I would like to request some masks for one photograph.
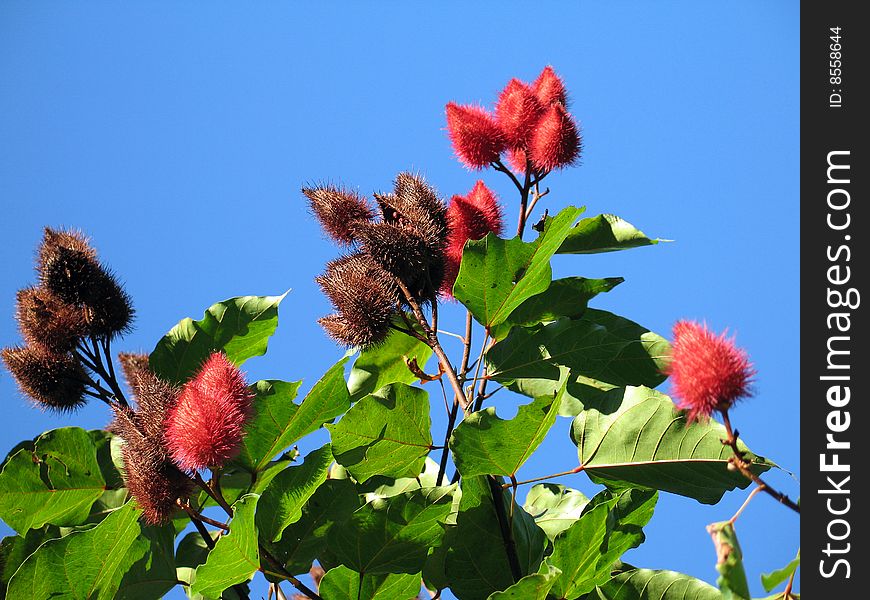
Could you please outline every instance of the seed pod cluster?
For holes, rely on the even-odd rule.
[[[303,188],[314,214],[318,217],[325,232],[338,243],[352,246],[350,253],[327,264],[326,271],[315,280],[337,311],[319,320],[327,333],[338,342],[349,347],[368,347],[382,342],[389,333],[391,322],[407,303],[404,288],[418,303],[434,303],[445,276],[446,262],[445,252],[449,230],[446,205],[420,176],[401,172],[396,178],[392,193],[374,195],[377,213],[362,196],[333,187]]]
[[[513,78],[500,93],[493,112],[474,105],[462,105],[452,102],[446,105],[447,129],[455,152],[460,161],[472,169],[482,169],[499,160],[503,152],[508,162],[515,171],[522,173],[529,169],[539,175],[574,164],[578,159],[581,149],[581,139],[578,127],[567,108],[568,101],[564,83],[551,67],[547,65],[532,84]]]
[[[23,346],[10,347],[2,351],[3,362],[16,379],[22,392],[42,407],[58,411],[74,410],[86,402],[86,389],[91,379],[75,348],[84,340],[107,341],[129,329],[133,314],[131,301],[109,270],[97,260],[96,252],[82,234],[75,231],[46,228],[37,253],[36,271],[39,282],[37,286],[24,288],[18,292],[15,316],[24,342]]]

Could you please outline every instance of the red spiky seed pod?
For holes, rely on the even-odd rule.
[[[509,149],[506,155],[507,163],[513,171],[524,176],[527,166],[527,155],[525,150],[517,148]]]
[[[558,103],[567,106],[567,93],[562,79],[557,75],[552,67],[548,65],[542,71],[531,87],[539,100],[543,106],[548,106]]]
[[[196,471],[212,467],[220,467],[237,454],[244,434],[244,428],[251,415],[254,395],[248,387],[240,370],[221,353],[215,352],[208,358],[193,378],[185,384],[176,402],[167,415],[164,436],[173,461],[181,470]]]
[[[356,193],[340,188],[332,186],[323,186],[314,188],[302,187],[302,192],[308,198],[311,209],[320,222],[323,229],[332,239],[341,244],[346,245],[352,244],[355,240],[351,225],[357,221],[371,221],[374,217],[374,213],[367,200]]]
[[[555,104],[548,108],[537,124],[529,144],[528,155],[533,166],[538,172],[548,172],[556,168],[563,168],[572,164],[578,159],[581,148],[581,141],[578,129],[572,118],[563,105]]]
[[[506,140],[494,116],[483,108],[471,105],[461,105],[451,102],[446,105],[447,129],[457,158],[469,168],[475,170],[487,167],[493,162],[497,161],[506,146]]]
[[[745,351],[739,348],[725,334],[717,335],[709,330],[705,325],[683,320],[676,323],[673,329],[674,339],[670,364],[667,371],[671,378],[673,395],[678,399],[678,406],[689,411],[689,421],[706,419],[715,411],[726,412],[737,400],[753,395],[750,388],[755,372]]]
[[[37,346],[8,347],[2,350],[2,358],[7,368],[16,380],[21,391],[42,407],[59,412],[69,412],[86,404],[85,387],[86,375],[79,361],[70,354],[53,353]]]
[[[441,290],[442,295],[452,297],[452,288],[459,270],[465,241],[481,239],[491,232],[500,235],[503,230],[503,219],[502,210],[497,197],[482,181],[478,181],[470,192],[465,197],[457,195],[452,198],[448,210],[450,229],[446,251],[446,271]]]
[[[526,83],[514,78],[507,85],[500,94],[496,107],[496,116],[498,124],[509,146],[513,148],[524,148],[531,138],[537,123],[544,111],[544,107],[534,92]]]
[[[16,318],[23,338],[28,345],[42,347],[53,353],[64,353],[73,350],[78,342],[87,332],[82,309],[68,304],[62,301],[45,288],[37,287],[30,287],[19,291],[17,295]]]

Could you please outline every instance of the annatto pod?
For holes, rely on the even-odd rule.
[[[563,105],[555,104],[548,108],[539,121],[531,138],[528,150],[528,156],[534,168],[540,172],[547,172],[557,168],[563,168],[574,163],[580,155],[581,141],[577,127],[572,118]]]
[[[371,221],[374,217],[374,213],[366,199],[353,192],[332,186],[324,186],[313,188],[303,187],[302,192],[307,196],[312,211],[320,222],[323,229],[332,239],[341,244],[348,245],[356,241],[353,231],[353,224],[358,221]]]
[[[506,140],[494,116],[483,108],[471,105],[461,105],[451,102],[446,105],[447,129],[456,155],[465,165],[472,169],[481,169],[498,160],[501,153],[506,147]]]
[[[53,353],[37,346],[4,348],[2,352],[3,361],[16,380],[22,392],[42,407],[61,412],[75,410],[86,403],[85,388],[86,375],[78,360],[68,353]]]
[[[514,77],[500,94],[496,107],[496,117],[501,130],[509,146],[513,148],[524,148],[530,140],[536,125],[544,110],[543,106],[536,95],[528,85]]]
[[[74,349],[78,341],[87,334],[88,328],[81,308],[65,303],[43,287],[30,287],[19,291],[17,295],[16,319],[25,342],[30,346],[39,346],[55,353],[65,353]]]

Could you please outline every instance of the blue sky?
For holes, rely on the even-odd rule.
[[[588,214],[615,213],[668,244],[610,255],[557,257],[556,275],[623,276],[627,281],[593,305],[627,316],[665,335],[677,318],[705,319],[714,329],[728,328],[751,355],[757,369],[757,396],[735,409],[732,419],[751,448],[799,475],[799,187],[799,3],[598,2],[484,3],[222,3],[79,3],[6,1],[0,7],[0,288],[0,346],[18,342],[13,316],[15,291],[33,281],[33,253],[44,225],[79,227],[92,236],[101,256],[124,279],[137,307],[136,330],[121,343],[123,349],[149,351],[162,334],[185,315],[198,318],[210,303],[237,295],[290,293],[282,306],[281,323],[266,356],[246,363],[250,377],[316,380],[341,354],[314,322],[330,310],[312,280],[336,253],[306,209],[299,190],[305,182],[338,181],[367,193],[386,189],[399,170],[419,170],[445,197],[468,191],[480,176],[506,200],[514,224],[512,185],[498,172],[469,173],[453,158],[445,130],[444,105],[449,101],[490,103],[511,76],[531,80],[548,63],[565,79],[585,139],[582,166],[549,176],[550,195],[542,203],[553,212],[567,204],[587,205]],[[747,495],[738,491],[714,508],[663,494],[643,546],[628,557],[637,566],[678,570],[713,582],[715,555],[704,525],[729,518]],[[798,519],[768,498],[759,497],[737,523],[754,594],[762,595],[757,575],[788,563],[799,545]],[[46,429],[71,424],[101,428],[109,418],[101,405],[89,406],[74,416],[58,417],[33,410],[4,371],[0,376],[4,418],[0,447],[7,448]],[[577,464],[566,421],[561,419],[524,476],[532,477]],[[783,472],[770,480],[796,498],[799,483]],[[509,416],[522,398],[503,396],[498,407]],[[446,322],[458,331],[463,312],[448,308]],[[593,492],[583,475],[559,482]],[[444,419],[433,409],[437,432]]]

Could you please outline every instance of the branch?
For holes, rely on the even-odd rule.
[[[438,474],[436,480],[436,485],[441,485],[446,471],[447,463],[449,440],[455,427],[459,408],[459,398],[455,396],[453,404],[448,416],[448,422],[445,434],[444,448],[442,451]],[[467,373],[471,349],[473,326],[473,317],[470,311],[467,310],[465,336],[463,339],[463,355],[460,370],[460,377],[464,383]]]
[[[501,484],[492,476],[487,476],[487,481],[489,485],[494,507],[499,524],[504,545],[514,582],[519,581],[522,577],[522,572],[512,531],[507,514],[505,513],[504,500]]]

